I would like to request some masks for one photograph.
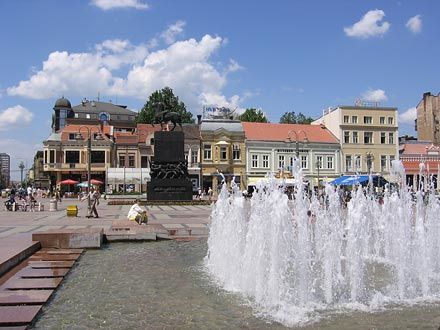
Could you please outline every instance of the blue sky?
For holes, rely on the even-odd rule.
[[[151,92],[169,84],[194,114],[199,113],[203,105],[262,108],[272,122],[277,122],[283,113],[292,110],[317,118],[326,107],[352,104],[359,98],[380,102],[384,105],[398,107],[401,118],[400,133],[414,134],[412,121],[415,107],[425,91],[439,93],[440,23],[436,14],[440,11],[439,1],[233,1],[124,0],[42,1],[5,0],[0,2],[0,41],[2,45],[0,68],[0,150],[11,154],[13,171],[22,159],[29,167],[35,152],[50,132],[50,120],[54,101],[64,94],[75,106],[83,98],[96,99],[99,91],[102,100],[125,104],[134,110],[140,109]]]

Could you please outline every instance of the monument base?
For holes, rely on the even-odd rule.
[[[191,201],[193,197],[193,189],[192,182],[187,179],[156,179],[152,178],[150,182],[148,182],[147,187],[147,199],[156,201],[160,200],[167,201]]]

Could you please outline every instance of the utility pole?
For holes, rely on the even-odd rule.
[[[20,183],[21,181],[21,186],[23,186],[23,171],[25,167],[24,163],[22,162],[24,161],[21,161],[18,167],[19,167],[21,174],[21,178]]]

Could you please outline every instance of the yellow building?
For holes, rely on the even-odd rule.
[[[235,181],[241,188],[246,186],[244,179],[246,162],[245,143],[245,134],[241,122],[239,121],[223,119],[204,119],[201,124],[200,134],[201,138],[202,161],[201,165],[202,175],[202,188],[206,193],[210,187],[216,194],[224,177],[228,185],[234,176]]]
[[[381,174],[388,177],[391,166],[391,161],[398,158],[398,115],[397,108],[393,107],[384,107],[364,105],[358,105],[354,106],[340,106],[336,108],[325,110],[322,117],[311,124],[324,124],[339,140],[341,145],[342,159],[342,172],[345,174],[365,173]]]

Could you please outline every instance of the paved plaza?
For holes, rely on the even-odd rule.
[[[14,235],[30,237],[33,232],[44,231],[55,229],[73,229],[96,228],[103,228],[105,232],[110,228],[115,220],[125,220],[131,205],[107,205],[107,201],[103,200],[97,208],[100,218],[86,218],[87,210],[87,201],[81,202],[75,199],[63,199],[62,203],[58,203],[58,210],[53,212],[49,211],[49,199],[42,199],[41,201],[44,206],[44,211],[36,212],[28,212],[19,211],[15,212],[5,211],[2,206],[0,213],[0,239],[13,236]],[[209,222],[211,207],[210,205],[169,205],[167,206],[154,206],[148,207],[149,220],[149,224],[153,224],[162,225],[165,229],[172,228],[205,228]],[[78,217],[67,217],[65,208],[69,205],[78,205]],[[1,199],[2,204],[6,199]]]

